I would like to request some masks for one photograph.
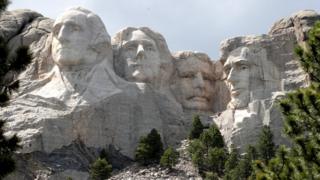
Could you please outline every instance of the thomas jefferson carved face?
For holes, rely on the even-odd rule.
[[[97,59],[97,53],[91,48],[91,44],[97,33],[97,28],[91,27],[88,22],[88,16],[83,12],[72,9],[66,12],[55,21],[53,29],[52,52],[52,56],[54,61],[58,64],[64,66],[75,65],[90,64],[94,63]]]
[[[124,69],[125,77],[128,81],[141,82],[152,82],[159,74],[160,67],[161,61],[159,51],[154,40],[148,36],[141,30],[134,30],[131,34],[128,39],[124,40],[121,51],[120,58],[123,61],[125,61],[125,65]]]
[[[205,55],[201,53],[194,54],[192,53],[187,55],[181,59],[177,61],[176,65],[178,74],[178,78],[174,92],[177,99],[182,105],[185,109],[202,110],[209,110],[211,107],[213,86],[212,82],[213,75],[212,68],[209,58]],[[203,59],[207,58],[207,60]]]

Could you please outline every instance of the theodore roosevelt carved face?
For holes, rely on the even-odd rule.
[[[202,110],[210,110],[212,103],[212,98],[213,86],[212,82],[213,78],[212,64],[207,55],[203,53],[191,52],[187,51],[185,52],[179,52],[174,55],[175,59],[176,57],[175,64],[178,78],[175,83],[173,92],[174,92],[176,98],[182,105],[185,109]]]

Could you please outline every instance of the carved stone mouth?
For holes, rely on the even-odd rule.
[[[191,97],[188,99],[194,101],[199,102],[208,102],[208,99],[206,97],[202,96],[192,96],[194,97]]]

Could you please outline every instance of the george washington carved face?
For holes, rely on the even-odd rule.
[[[101,50],[108,51],[110,55],[111,49],[110,38],[107,34],[106,30],[100,18],[96,15],[87,10],[80,8],[75,8],[67,11],[57,18],[53,26],[52,39],[52,44],[51,49],[54,62],[62,66],[79,65],[83,65],[97,63],[97,57]]]

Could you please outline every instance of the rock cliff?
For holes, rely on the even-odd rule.
[[[7,136],[17,133],[21,140],[22,149],[16,156],[19,170],[8,179],[59,179],[70,177],[77,179],[87,179],[89,164],[95,159],[103,147],[111,153],[111,161],[114,167],[120,169],[129,164],[134,156],[134,150],[140,137],[147,134],[154,127],[160,132],[164,145],[178,147],[180,142],[187,137],[187,132],[191,125],[192,114],[200,114],[204,124],[208,125],[214,123],[218,125],[229,147],[232,143],[241,149],[256,140],[262,125],[269,125],[275,134],[277,144],[291,144],[281,133],[282,121],[281,115],[276,106],[276,100],[291,90],[308,85],[308,77],[300,68],[293,51],[296,44],[302,45],[306,39],[306,33],[316,20],[320,20],[320,15],[313,11],[301,11],[279,21],[274,24],[268,34],[263,35],[236,37],[221,42],[221,59],[214,61],[204,53],[189,51],[180,51],[171,54],[164,37],[159,33],[147,27],[129,27],[121,30],[111,38],[100,18],[92,12],[83,8],[72,8],[54,20],[44,17],[39,13],[28,10],[18,10],[4,13],[0,20],[0,34],[8,43],[11,50],[23,45],[28,45],[33,55],[33,60],[29,67],[19,75],[21,86],[19,92],[13,95],[9,105],[0,110],[1,117],[7,121]]]

